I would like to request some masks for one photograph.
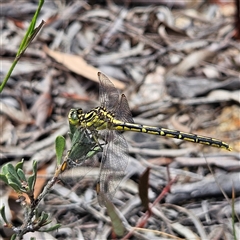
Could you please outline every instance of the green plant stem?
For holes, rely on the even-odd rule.
[[[22,56],[25,51],[29,45],[35,37],[42,27],[44,23],[44,21],[42,21],[40,25],[35,29],[37,18],[44,3],[44,0],[40,0],[39,3],[38,7],[33,17],[29,27],[20,45],[19,49],[13,62],[7,74],[3,80],[0,86],[0,93],[2,92],[5,86],[15,67],[17,63]]]

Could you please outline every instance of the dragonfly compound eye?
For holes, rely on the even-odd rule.
[[[75,125],[77,125],[79,122],[79,111],[75,109],[71,109],[69,113],[68,117],[70,124]]]

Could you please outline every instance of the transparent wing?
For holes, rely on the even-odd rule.
[[[118,132],[114,131],[110,131],[106,129],[100,133],[100,134],[105,141],[106,145],[104,148],[102,156],[101,168],[99,177],[98,186],[99,187],[98,191],[103,192],[106,197],[110,200],[112,199],[122,178],[124,177],[126,168],[128,163],[128,149],[126,141]],[[133,122],[131,114],[126,97],[123,94],[119,102],[119,92],[108,78],[103,74],[99,72],[98,75],[100,84],[99,89],[99,95],[101,106],[106,108],[108,112],[109,111],[113,111],[118,119],[127,122]],[[104,207],[104,200],[101,194],[98,194],[98,200],[100,205]]]
[[[134,123],[133,118],[132,120],[132,116],[127,99],[125,95],[123,94],[122,93],[121,98],[117,107],[115,111],[116,118],[119,120],[124,121],[122,122],[127,122]]]
[[[100,191],[104,193],[106,197],[110,200],[112,199],[119,185],[125,174],[125,172],[128,162],[128,156],[127,154],[128,150],[127,143],[123,136],[121,136],[118,132],[114,131],[108,131],[107,135],[108,143],[104,149],[103,152],[101,169],[99,179],[99,183]],[[104,206],[104,199],[98,194],[98,201],[101,206]]]
[[[119,99],[119,93],[118,91],[113,84],[105,75],[100,72],[98,72],[99,84],[99,97],[101,106],[106,108],[108,111],[112,111],[117,107]]]

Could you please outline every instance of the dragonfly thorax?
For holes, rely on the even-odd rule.
[[[72,125],[78,126],[92,130],[102,130],[111,128],[114,118],[114,113],[111,112],[106,110],[106,108],[102,107],[97,107],[86,113],[83,113],[82,109],[71,109],[68,116],[69,120]]]
[[[106,108],[102,107],[97,107],[85,114],[83,121],[82,119],[82,124],[84,124],[86,128],[97,130],[109,129],[112,124],[114,118],[114,114],[111,112],[106,110]]]

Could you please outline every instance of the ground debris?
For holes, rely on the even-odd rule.
[[[82,108],[85,112],[99,105],[97,72],[101,71],[108,76],[117,88],[126,95],[134,118],[141,124],[157,126],[219,138],[230,144],[233,149],[230,153],[211,148],[181,142],[177,139],[168,139],[129,132],[124,135],[128,142],[131,155],[126,177],[115,197],[114,204],[121,209],[120,215],[128,231],[134,235],[133,239],[153,239],[160,236],[165,237],[171,235],[173,239],[210,239],[220,233],[233,239],[233,229],[229,224],[232,220],[231,198],[235,195],[235,225],[239,226],[240,182],[239,178],[240,124],[240,83],[239,79],[240,59],[240,42],[234,39],[234,2],[225,5],[184,1],[131,1],[131,5],[121,5],[124,1],[109,1],[91,1],[67,1],[46,1],[38,19],[47,22],[36,39],[27,49],[1,94],[1,156],[1,164],[24,159],[29,162],[26,169],[31,173],[32,160],[39,160],[39,167],[46,169],[44,177],[46,181],[53,175],[56,164],[54,153],[54,139],[59,133],[67,138],[67,149],[69,145],[67,116],[71,108]],[[95,184],[99,171],[96,157],[97,164],[89,170],[84,167],[79,170],[72,169],[69,175],[63,174],[62,179],[44,200],[40,208],[51,213],[56,220],[65,227],[51,235],[58,239],[97,239],[111,238],[111,220],[96,202]],[[1,37],[1,47],[0,51],[2,67],[0,77],[4,77],[13,60],[33,13],[37,7],[37,1],[13,1],[15,4],[1,3],[2,17],[0,21]],[[149,200],[153,205],[149,216],[143,211],[138,194],[137,184],[146,167],[150,167],[149,182]],[[130,229],[140,224],[149,231],[144,232]],[[153,203],[163,191],[164,195],[161,199],[161,203]],[[16,210],[12,219],[23,213]]]

